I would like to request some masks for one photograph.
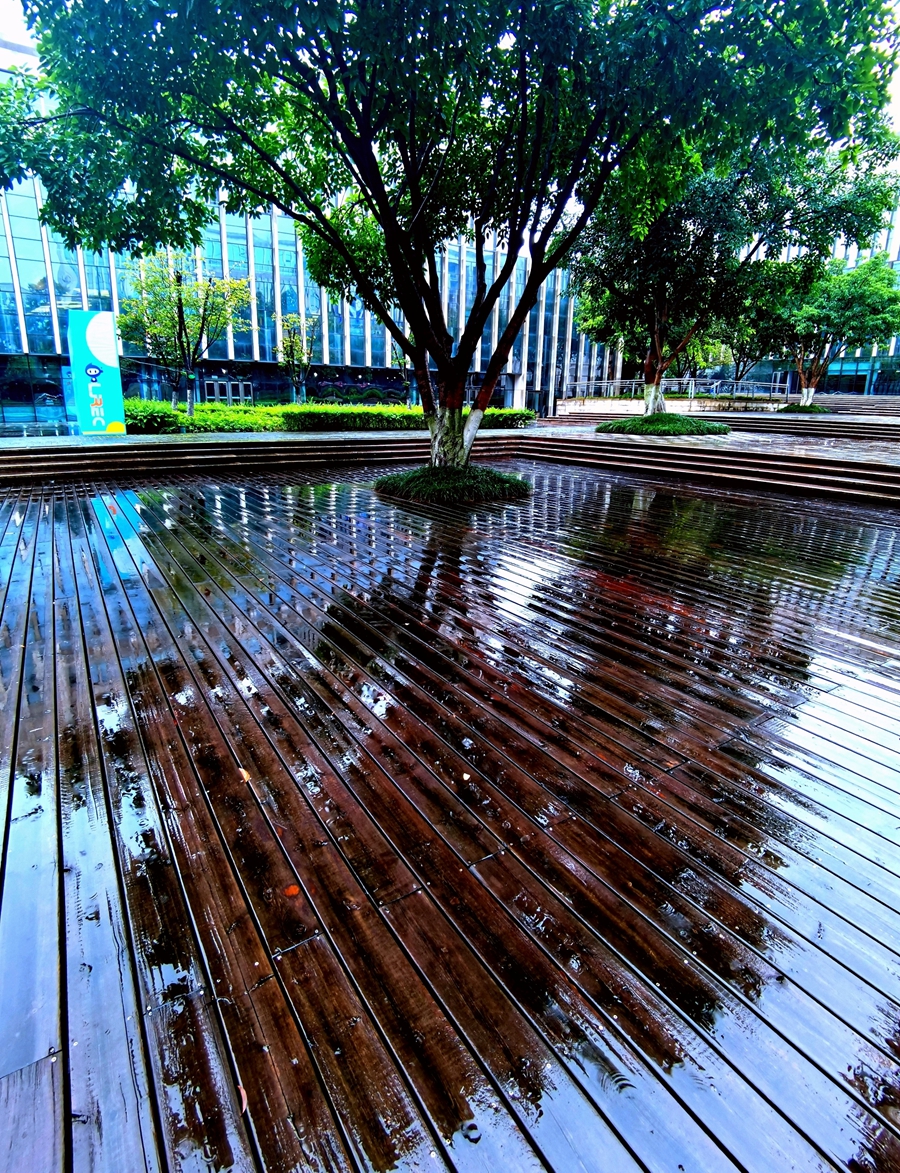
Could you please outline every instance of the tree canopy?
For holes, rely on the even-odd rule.
[[[805,257],[797,272],[812,272],[830,256],[836,239],[867,244],[883,226],[897,196],[897,179],[877,166],[896,149],[888,140],[852,165],[833,151],[759,148],[747,165],[737,157],[729,169],[710,168],[690,181],[683,196],[668,205],[639,233],[615,202],[617,182],[610,185],[606,198],[609,206],[584,235],[575,271],[581,296],[580,326],[601,341],[623,340],[627,352],[643,364],[649,412],[665,410],[660,385],[663,377],[697,341],[730,340],[744,360],[758,346],[766,347],[756,358],[776,345],[773,303],[778,305],[784,266],[776,259],[788,246]]]
[[[808,405],[831,363],[843,350],[885,345],[900,332],[900,292],[896,273],[885,254],[876,254],[850,270],[841,259],[836,259],[811,280],[801,264],[784,265],[792,279],[784,282],[780,303],[773,315],[778,350],[793,363],[799,378],[802,404]]]
[[[895,13],[891,0],[738,0],[725,7],[687,0],[433,0],[411,5],[393,0],[221,0],[169,8],[142,0],[26,0],[54,93],[52,114],[43,116],[26,82],[0,105],[12,125],[1,163],[8,178],[24,165],[39,172],[47,190],[46,216],[68,240],[126,248],[195,242],[220,192],[232,211],[259,212],[272,202],[302,226],[316,274],[331,288],[354,288],[381,319],[415,371],[438,461],[462,459],[544,278],[568,255],[616,176],[620,211],[632,227],[649,224],[690,171],[759,142],[838,142],[847,147],[869,135],[879,120],[896,51]],[[469,241],[476,281],[474,300],[456,339],[449,328],[439,281],[443,242],[461,233]],[[462,407],[466,376],[496,306],[503,308],[503,325],[463,436]],[[530,266],[523,290],[507,297],[517,258],[527,245]],[[488,266],[486,243],[494,238],[503,248],[496,272]]]

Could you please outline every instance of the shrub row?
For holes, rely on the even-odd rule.
[[[281,407],[230,407],[213,404],[197,405],[193,418],[163,402],[125,399],[125,418],[129,434],[173,434],[184,430],[191,433],[293,431],[291,432],[422,429],[425,425],[422,409],[392,406],[368,407],[311,404]],[[532,411],[509,409],[488,409],[481,426],[487,428],[522,428],[536,417]]]
[[[650,415],[625,417],[617,420],[603,422],[597,426],[596,431],[602,433],[642,435],[711,435],[726,434],[731,430],[726,424],[674,413],[656,413]]]

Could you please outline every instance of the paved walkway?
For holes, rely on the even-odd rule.
[[[519,464],[536,488],[529,503],[461,512],[395,507],[370,492],[371,468],[344,484],[252,477],[8,491],[0,499],[0,1166],[5,1173],[92,1170],[443,1170],[651,1173],[886,1173],[900,1169],[900,532],[895,514],[800,500],[793,506],[569,468]]]

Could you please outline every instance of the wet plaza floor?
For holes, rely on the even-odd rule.
[[[400,507],[372,495],[372,470],[354,470],[335,483],[268,476],[6,490],[0,502],[0,826],[0,1171],[9,1172],[174,1170],[412,1170],[701,1173],[900,1169],[900,513],[693,489],[583,470],[519,463],[536,490],[528,503],[466,511]]]

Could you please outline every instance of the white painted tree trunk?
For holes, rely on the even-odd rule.
[[[484,413],[474,408],[464,419],[462,408],[444,408],[438,407],[436,415],[426,418],[431,436],[431,466],[437,467],[463,468],[467,465],[473,442]]]
[[[816,390],[815,386],[807,386],[801,388],[800,395],[800,405],[806,407],[810,406],[812,404],[814,395]]]
[[[644,388],[645,414],[666,413],[666,408],[665,400],[661,385],[657,384],[645,384]]]

